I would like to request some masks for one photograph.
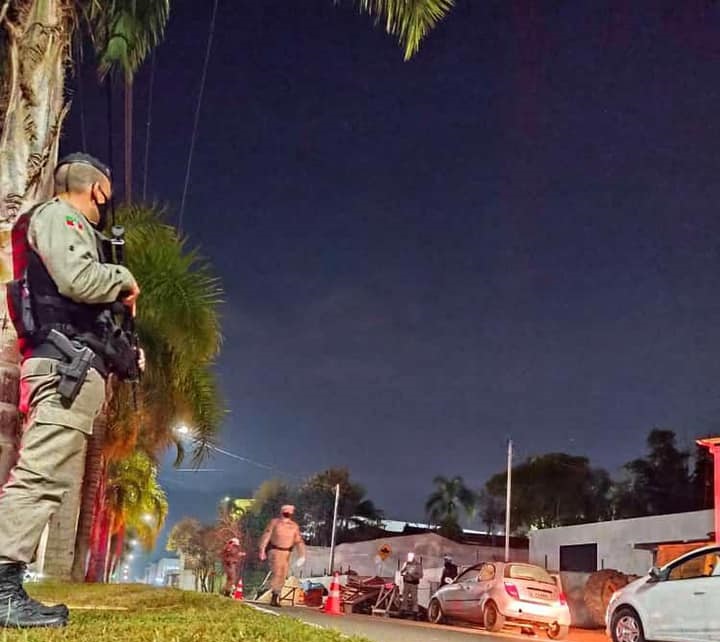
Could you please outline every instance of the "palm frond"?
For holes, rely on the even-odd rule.
[[[111,71],[120,71],[128,77],[135,74],[151,50],[161,42],[169,16],[170,4],[169,0],[92,0],[86,13],[89,30],[99,58],[99,70],[102,76]]]
[[[454,0],[357,0],[360,10],[375,18],[376,23],[382,23],[387,33],[396,36],[404,49],[404,57],[407,61],[418,52],[421,42],[427,35],[440,21],[444,19],[454,6]]]

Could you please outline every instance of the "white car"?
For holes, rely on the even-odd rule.
[[[481,624],[490,631],[496,632],[507,626],[544,629],[550,639],[564,639],[569,633],[570,613],[565,597],[555,579],[542,567],[524,563],[483,562],[475,565],[465,571],[451,583],[438,589],[428,605],[428,620],[438,624],[446,620],[462,620]]]
[[[611,597],[606,614],[606,631],[614,642],[644,642],[650,640],[661,642],[697,642],[720,641],[720,544],[695,550],[680,557],[660,568],[654,567],[648,575],[629,584]]]

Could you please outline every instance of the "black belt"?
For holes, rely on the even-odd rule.
[[[52,343],[44,342],[39,345],[31,348],[28,353],[23,355],[26,358],[34,357],[54,359],[60,361],[66,361],[64,355]],[[95,354],[93,361],[92,366],[103,378],[107,378],[109,371],[104,361],[99,355]]]
[[[293,549],[293,547],[285,548],[270,544],[268,548],[270,549],[268,550],[278,550],[286,552],[291,552]]]

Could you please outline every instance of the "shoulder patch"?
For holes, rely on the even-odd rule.
[[[72,214],[66,214],[65,219],[66,224],[68,227],[72,227],[77,229],[81,232],[84,228],[83,224],[76,215]]]

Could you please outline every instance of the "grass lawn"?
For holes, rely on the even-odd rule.
[[[70,623],[65,629],[32,629],[24,630],[0,629],[0,642],[95,642],[105,640],[121,642],[309,642],[365,642],[360,638],[347,638],[335,632],[322,630],[305,625],[286,617],[277,617],[259,612],[246,605],[215,595],[149,587],[145,585],[90,585],[30,584],[25,587],[32,596],[48,603],[66,602],[71,610]],[[112,606],[117,610],[100,610]]]

